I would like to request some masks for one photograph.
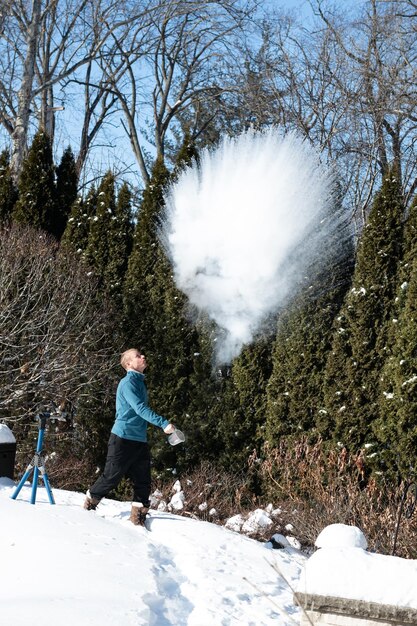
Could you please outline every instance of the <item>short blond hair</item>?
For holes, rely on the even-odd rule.
[[[131,354],[138,352],[140,355],[140,350],[136,348],[131,348],[121,353],[120,364],[123,369],[127,370],[127,365],[131,358]]]

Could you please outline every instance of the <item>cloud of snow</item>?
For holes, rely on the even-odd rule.
[[[200,157],[200,162],[184,170],[166,196],[166,215],[160,236],[173,263],[176,284],[188,297],[190,302],[216,322],[219,332],[216,347],[218,364],[227,363],[237,356],[244,345],[250,342],[268,316],[283,305],[299,284],[306,270],[323,247],[335,225],[329,215],[332,204],[333,176],[309,144],[295,134],[284,135],[274,128],[264,132],[249,131],[235,138],[225,138],[217,148],[204,150]]]

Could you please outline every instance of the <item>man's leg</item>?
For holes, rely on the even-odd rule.
[[[134,491],[130,520],[134,525],[144,525],[149,507],[149,500],[151,485],[150,453],[148,444],[144,443],[138,443],[137,455],[134,462],[129,469],[127,476],[132,479],[133,483]]]
[[[128,470],[126,475],[132,480],[134,489],[133,500],[136,502],[142,503],[144,507],[149,507],[149,499],[151,487],[151,474],[150,451],[147,443],[137,442],[137,452],[134,460]]]
[[[117,435],[111,434],[108,446],[108,451],[105,466],[102,474],[89,490],[91,499],[98,502],[110,492],[114,488],[118,486],[132,461],[132,449],[129,441],[119,438]]]

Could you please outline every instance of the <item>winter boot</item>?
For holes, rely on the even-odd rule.
[[[87,510],[96,510],[98,503],[99,505],[100,499],[94,498],[91,494],[89,490],[88,490],[86,494],[86,498],[84,502],[83,508]]]
[[[130,517],[130,521],[135,525],[145,526],[145,522],[146,518],[149,508],[144,506],[142,503],[134,502],[133,501],[132,505]]]

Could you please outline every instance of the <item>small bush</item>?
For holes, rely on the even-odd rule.
[[[181,485],[185,496],[184,509],[178,513],[192,516],[196,518],[220,523],[238,512],[248,511],[256,505],[256,498],[251,492],[249,485],[248,477],[243,474],[231,474],[207,461],[203,461],[200,465],[179,477]],[[178,477],[174,481],[158,481],[156,487],[162,494],[162,499],[169,502],[173,494],[173,486]],[[212,509],[216,510],[215,514],[209,515]]]
[[[398,534],[395,554],[407,558],[416,558],[415,534],[417,530],[417,513],[408,517],[403,515],[399,519],[400,505],[406,484],[393,485],[386,482],[382,476],[378,479],[367,478],[366,455],[364,450],[352,456],[343,448],[339,450],[329,449],[320,441],[310,445],[306,437],[290,445],[283,443],[279,448],[265,449],[265,457],[261,460],[254,455],[250,461],[251,465],[257,464],[263,482],[265,495],[285,511],[288,521],[294,528],[294,535],[306,546],[312,547],[320,531],[329,524],[340,523],[358,526],[367,538],[370,550],[388,554],[392,554],[396,530]],[[404,510],[411,504],[413,490],[409,488]]]

